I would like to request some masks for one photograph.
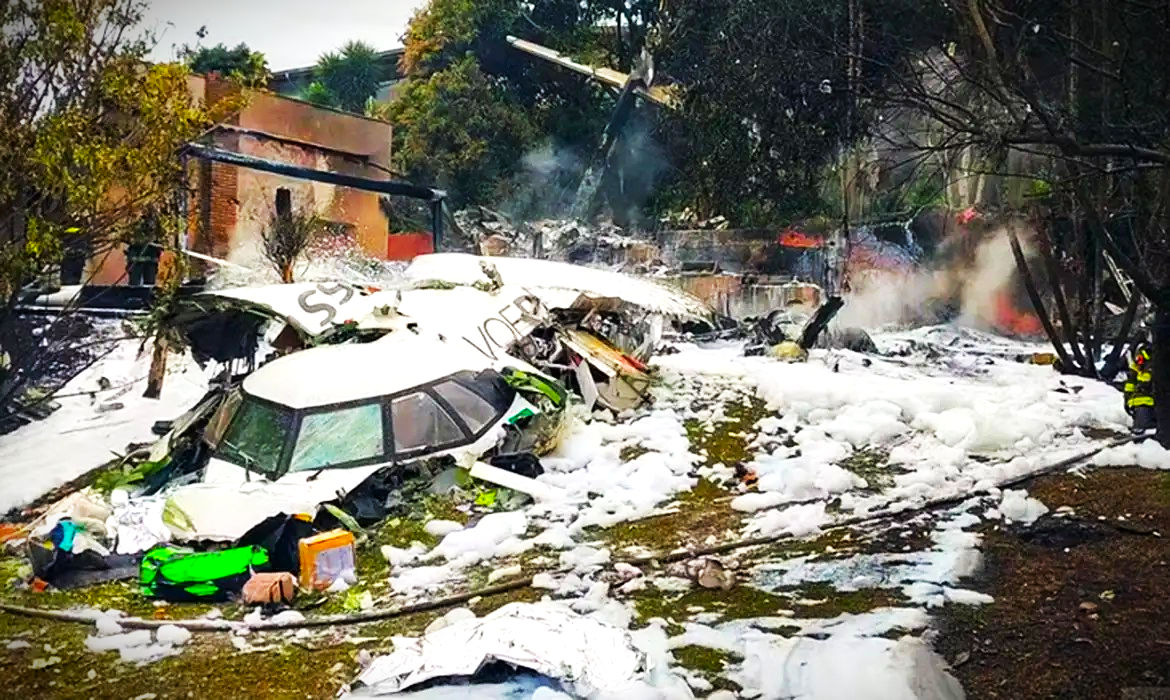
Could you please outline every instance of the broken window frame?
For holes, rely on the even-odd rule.
[[[502,373],[493,369],[477,371],[462,370],[440,378],[393,393],[299,409],[251,394],[240,388],[241,399],[222,434],[228,435],[241,414],[241,409],[249,402],[264,404],[279,411],[293,413],[292,426],[285,437],[275,472],[263,475],[271,481],[275,481],[291,473],[311,473],[315,471],[358,468],[380,464],[395,465],[472,444],[479,440],[503,419],[519,394],[506,381]],[[383,432],[383,451],[377,456],[331,465],[313,470],[290,471],[292,455],[306,416],[365,406],[378,403],[381,408]],[[461,435],[458,440],[399,452],[395,449],[392,409],[394,400],[425,392],[455,424]],[[494,418],[474,433],[461,415],[435,388],[449,382],[455,382],[486,401],[495,411]],[[213,446],[212,456],[242,469],[246,466],[224,456],[222,435],[219,446]],[[497,388],[490,396],[484,385],[489,382]]]
[[[219,444],[214,451],[213,455],[224,461],[274,481],[287,473],[287,464],[291,449],[290,436],[295,436],[299,430],[298,412],[289,406],[255,396],[241,390],[241,402],[235,407],[233,416],[220,437]],[[255,464],[249,465],[241,464],[225,456],[224,445],[238,453],[240,449],[238,446],[231,446],[227,439],[239,421],[250,401],[260,406],[269,408],[280,414],[291,417],[291,421],[285,432],[281,446],[281,450],[272,470],[257,469]]]

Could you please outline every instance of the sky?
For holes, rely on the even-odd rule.
[[[151,57],[158,62],[176,59],[178,47],[184,44],[195,45],[200,27],[207,26],[207,35],[201,43],[209,47],[223,42],[230,47],[242,42],[266,55],[270,71],[313,65],[321,54],[335,49],[350,40],[362,40],[381,50],[397,47],[411,17],[428,0],[149,0],[150,6],[144,24],[157,32],[159,43]]]

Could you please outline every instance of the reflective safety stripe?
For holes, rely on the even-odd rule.
[[[1148,372],[1136,372],[1136,381],[1140,383],[1146,383],[1152,381],[1152,373]]]
[[[1153,397],[1147,396],[1137,396],[1128,400],[1126,404],[1128,407],[1151,406],[1155,405]]]
[[[1136,384],[1131,382],[1127,382],[1124,386],[1124,393],[1133,393],[1136,389]]]

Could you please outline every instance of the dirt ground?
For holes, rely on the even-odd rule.
[[[1028,491],[1054,511],[1070,506],[1072,514],[1050,514],[1029,527],[985,530],[985,566],[980,578],[966,585],[994,596],[996,603],[980,607],[948,606],[941,615],[941,635],[935,646],[951,662],[970,699],[1007,698],[1014,700],[1049,698],[1100,700],[1170,696],[1170,474],[1132,469],[1095,471],[1083,479],[1066,474],[1034,483]],[[1136,689],[1165,689],[1137,694]]]

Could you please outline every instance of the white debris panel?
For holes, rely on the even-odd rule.
[[[530,670],[560,682],[578,697],[589,697],[597,693],[619,693],[638,685],[646,668],[646,658],[634,645],[627,631],[577,614],[558,606],[514,603],[505,606],[481,619],[474,618],[459,620],[417,639],[395,638],[395,651],[390,655],[378,658],[358,677],[355,690],[347,697],[372,697],[393,695],[435,679],[473,676],[491,662],[499,661]]]
[[[612,271],[553,261],[527,258],[483,257],[459,253],[441,253],[421,256],[415,259],[405,272],[407,278],[417,283],[432,280],[471,285],[490,281],[483,268],[485,264],[494,267],[504,284],[521,286],[543,297],[544,290],[568,290],[584,294],[588,297],[618,299],[651,312],[677,318],[703,320],[711,318],[711,308],[703,301],[681,290],[653,280]],[[548,306],[555,306],[549,299]]]

